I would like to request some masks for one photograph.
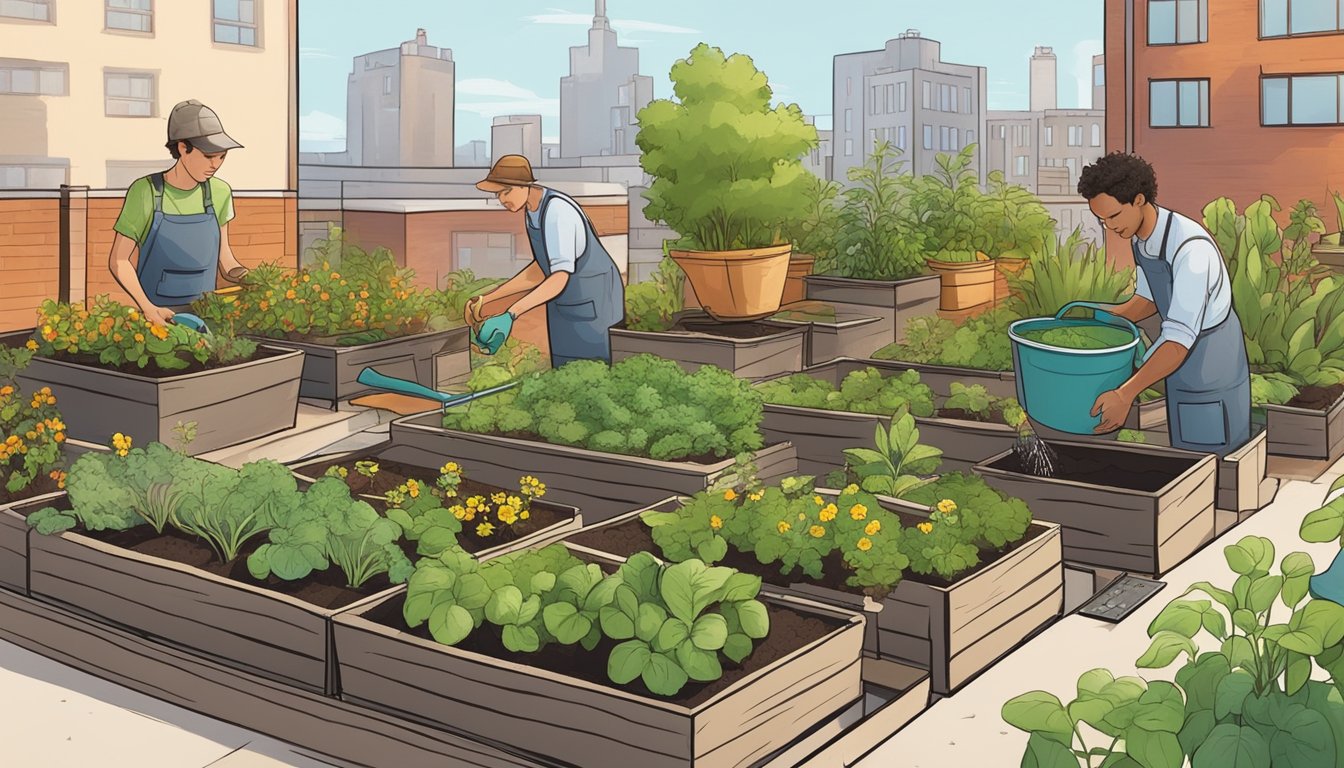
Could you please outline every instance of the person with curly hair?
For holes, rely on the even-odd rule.
[[[1157,205],[1158,184],[1153,167],[1137,155],[1113,151],[1083,169],[1077,188],[1105,229],[1130,240],[1138,277],[1133,297],[1107,310],[1136,323],[1157,313],[1162,318],[1161,331],[1139,368],[1120,388],[1102,393],[1096,400],[1091,414],[1102,418],[1096,433],[1119,430],[1138,394],[1165,379],[1171,446],[1224,456],[1250,439],[1250,379],[1244,333],[1233,307],[1230,277],[1214,239],[1196,220]]]

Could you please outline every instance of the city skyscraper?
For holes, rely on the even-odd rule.
[[[418,29],[414,40],[402,43],[399,47],[365,54],[354,59],[347,90],[347,153],[351,164],[375,166],[432,166],[451,167],[454,162],[455,65],[450,49],[427,45],[426,30]]]
[[[588,33],[588,45],[570,47],[570,74],[560,79],[560,156],[565,158],[636,153],[637,113],[653,99],[653,79],[639,74],[639,50],[632,47],[621,47],[607,17],[605,0],[596,0],[593,24]]]
[[[490,147],[491,163],[496,162],[503,156],[512,154],[524,156],[533,167],[540,167],[542,163],[542,115],[507,115],[495,117],[492,125]]]

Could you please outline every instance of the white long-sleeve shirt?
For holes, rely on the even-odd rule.
[[[1173,285],[1171,305],[1162,317],[1161,332],[1151,349],[1156,349],[1165,341],[1172,341],[1188,349],[1192,348],[1200,332],[1215,327],[1227,318],[1232,308],[1231,280],[1222,257],[1207,231],[1195,221],[1178,213],[1157,206],[1158,215],[1155,228],[1149,239],[1134,238],[1140,258],[1159,259],[1165,227],[1171,221],[1167,258],[1173,271]],[[1135,294],[1151,301],[1153,296],[1144,272],[1139,268]],[[1209,238],[1187,242],[1192,237]]]
[[[587,234],[583,216],[573,203],[561,197],[553,197],[549,203],[545,220],[544,236],[551,272],[561,271],[571,274],[575,272],[577,259],[587,247]],[[533,228],[539,225],[542,211],[540,207],[537,211],[525,210],[530,224]]]

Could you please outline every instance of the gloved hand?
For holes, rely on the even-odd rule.
[[[507,340],[513,327],[514,319],[512,313],[507,312],[487,319],[481,324],[476,338],[477,344],[486,354],[491,355],[497,353]]]

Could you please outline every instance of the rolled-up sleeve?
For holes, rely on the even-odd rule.
[[[1163,319],[1159,338],[1154,345],[1154,349],[1164,341],[1173,341],[1188,349],[1192,348],[1199,334],[1203,329],[1209,301],[1218,276],[1217,263],[1220,257],[1215,247],[1207,241],[1195,240],[1184,245],[1173,258],[1173,293],[1170,307]]]
[[[577,259],[586,248],[587,240],[583,216],[573,205],[564,200],[557,200],[550,204],[546,212],[544,235],[551,272],[561,271],[573,274],[576,268]]]

